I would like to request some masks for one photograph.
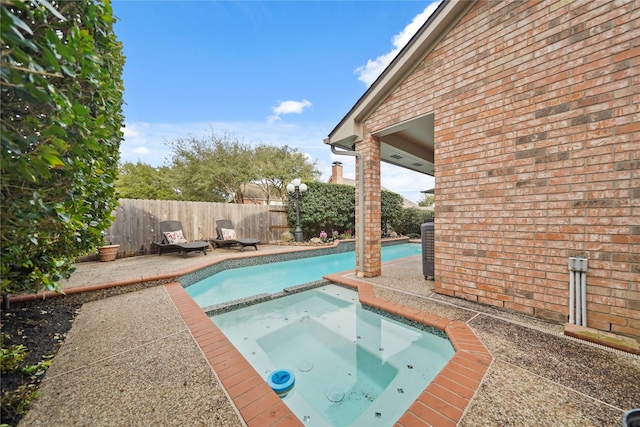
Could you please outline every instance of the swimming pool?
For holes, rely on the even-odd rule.
[[[324,275],[330,274],[355,268],[355,251],[334,254],[317,256],[300,259],[229,269],[217,273],[186,287],[187,293],[197,302],[200,307],[207,307],[257,295],[265,293],[270,294],[280,292],[285,288],[321,280]],[[421,244],[406,243],[382,247],[382,261],[385,262],[397,259],[421,254]]]
[[[455,353],[452,345],[442,334],[436,335],[420,330],[365,309],[359,304],[357,292],[335,285],[326,285],[318,288],[210,317],[246,359],[265,380],[274,370],[287,369],[295,374],[294,388],[282,399],[306,426],[391,426],[409,407]]]

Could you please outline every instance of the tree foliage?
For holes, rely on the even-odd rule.
[[[227,134],[219,136],[212,132],[205,140],[192,136],[171,140],[166,143],[172,150],[170,165],[172,175],[185,200],[220,202],[232,201],[236,203],[243,203],[243,188],[245,184],[255,179],[254,169],[251,164],[251,146]]]
[[[178,200],[182,199],[181,193],[175,190],[173,185],[171,172],[169,168],[165,166],[156,168],[138,161],[137,164],[126,162],[120,166],[115,184],[117,198],[141,199],[156,200]]]
[[[433,195],[425,194],[421,200],[419,201],[418,205],[422,207],[429,207],[434,205],[435,200],[435,196]]]
[[[294,178],[311,179],[319,176],[315,162],[309,162],[305,156],[296,149],[286,146],[280,147],[265,145],[252,146],[226,133],[219,137],[213,130],[204,140],[193,136],[171,140],[166,143],[172,150],[170,169],[175,187],[179,189],[184,200],[244,203],[244,187],[250,183],[257,183],[264,193],[267,199],[273,196],[282,197],[287,184]]]
[[[299,178],[305,182],[313,181],[320,176],[316,162],[309,162],[303,153],[299,152],[297,148],[292,148],[286,145],[281,147],[261,144],[255,148],[253,165],[256,169],[257,179],[253,180],[261,190],[266,200],[270,200],[271,197],[276,197],[284,200],[287,194],[286,185],[294,179]]]
[[[102,243],[101,232],[110,225],[112,211],[115,206],[114,186],[123,118],[121,110],[123,89],[121,77],[124,60],[119,43],[113,32],[114,17],[109,2],[85,1],[60,2],[3,0],[1,7],[2,30],[1,83],[2,108],[1,112],[2,176],[0,199],[2,206],[1,290],[3,294],[58,289],[58,280],[70,274],[72,261],[79,255],[87,253]]]

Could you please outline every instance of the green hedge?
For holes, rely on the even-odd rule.
[[[113,32],[114,17],[109,1],[3,1],[1,7],[3,54],[1,58],[2,71],[1,118],[2,174],[1,199],[2,203],[1,290],[2,295],[59,289],[58,281],[71,273],[73,260],[103,244],[101,232],[110,226],[112,209],[117,205],[114,189],[123,124],[122,105],[123,86],[121,78],[124,61],[121,44]]]
[[[343,235],[346,229],[355,233],[355,190],[353,186],[338,184],[330,184],[318,182],[307,182],[308,191],[300,203],[300,222],[304,235],[305,240],[315,237],[319,237],[321,231],[325,231],[330,239],[334,230]],[[386,233],[386,224],[390,225],[398,222],[402,216],[402,195],[383,190],[381,196],[381,230]],[[294,198],[289,197],[287,202],[288,214],[288,221],[293,231],[295,227],[296,217]]]
[[[413,238],[419,238],[421,234],[421,224],[428,222],[433,221],[434,217],[434,211],[426,210],[415,208],[403,208],[401,217],[397,223],[393,223],[393,230],[399,234]]]

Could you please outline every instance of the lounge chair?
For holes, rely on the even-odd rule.
[[[188,252],[197,251],[202,251],[205,256],[206,254],[206,250],[209,246],[209,242],[200,240],[198,241],[188,242],[184,236],[181,221],[162,221],[160,224],[160,229],[162,233],[162,239],[158,242],[154,242],[154,244],[158,249],[159,256],[163,252],[180,251],[185,259]]]
[[[234,247],[244,251],[245,246],[252,246],[257,250],[257,246],[260,242],[260,240],[253,238],[238,238],[232,222],[229,220],[217,220],[216,223],[217,239],[208,239],[214,248],[221,247]]]

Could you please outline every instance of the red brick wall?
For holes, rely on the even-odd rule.
[[[640,1],[578,1],[478,2],[365,123],[369,132],[427,113],[435,113],[436,221],[436,288],[438,292],[564,322],[568,320],[568,257],[579,255],[588,257],[587,289],[588,327],[640,337]]]

